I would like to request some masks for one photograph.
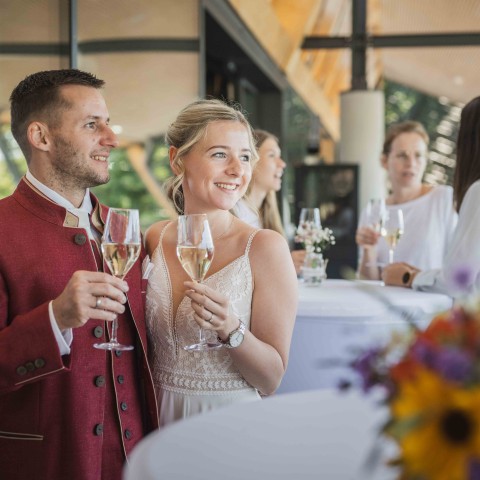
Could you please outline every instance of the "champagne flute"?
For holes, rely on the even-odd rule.
[[[206,214],[192,214],[188,215],[182,215],[178,217],[177,243],[176,254],[182,266],[191,279],[195,282],[201,283],[203,280],[213,260],[214,248],[211,232]],[[208,342],[205,338],[203,329],[199,327],[199,342],[195,344],[184,346],[184,349],[188,351],[204,351],[221,348],[223,346],[220,342],[214,343]]]
[[[366,207],[366,221],[369,226],[377,233],[381,234],[382,223],[383,225],[387,211],[385,201],[385,199],[381,198],[374,198],[369,200]]]
[[[299,224],[300,226],[305,225],[311,225],[312,227],[321,228],[320,213],[319,208],[302,208],[300,215]]]
[[[139,219],[139,211],[135,210],[111,208],[108,213],[101,245],[103,256],[113,276],[122,279],[125,277],[138,258],[141,250],[141,237]],[[112,321],[112,329],[111,338],[109,342],[98,344],[94,344],[94,348],[106,350],[133,350],[133,346],[120,344],[117,339],[118,323],[118,316]]]
[[[401,209],[392,209],[387,212],[385,216],[385,220],[381,228],[381,234],[385,239],[389,247],[389,264],[393,263],[394,251],[400,239],[404,232],[404,226],[403,213]]]

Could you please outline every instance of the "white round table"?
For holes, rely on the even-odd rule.
[[[374,406],[374,402],[355,392],[343,393],[327,390],[295,394],[277,395],[260,401],[237,404],[172,424],[149,435],[133,450],[129,465],[125,468],[124,480],[221,480],[246,480],[250,479],[273,480],[392,480],[396,478],[395,471],[384,466],[388,448],[393,455],[392,446],[380,443],[383,459],[372,469],[365,468],[372,453],[379,429],[386,417],[386,411]]]
[[[380,282],[367,281],[327,280],[319,287],[308,287],[299,282],[299,302],[291,346],[288,368],[277,393],[283,393],[322,388],[335,388],[341,380],[355,381],[356,377],[348,366],[360,350],[385,343],[394,331],[401,331],[407,328],[406,316],[420,327],[425,327],[435,313],[449,309],[452,305],[452,299],[445,295],[421,292],[399,287],[386,287]]]

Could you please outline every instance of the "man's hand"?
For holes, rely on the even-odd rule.
[[[99,272],[77,271],[72,276],[62,293],[52,302],[53,312],[57,323],[61,331],[71,328],[77,328],[83,326],[91,318],[111,321],[115,319],[116,315],[125,312],[126,294],[128,287],[127,283],[106,273]]]

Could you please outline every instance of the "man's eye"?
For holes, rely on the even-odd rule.
[[[213,155],[214,157],[219,158],[226,158],[226,154],[223,152],[215,152]]]
[[[96,126],[95,122],[90,122],[86,124],[87,128],[91,128],[92,129],[96,127]]]

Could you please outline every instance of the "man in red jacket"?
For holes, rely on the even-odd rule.
[[[144,316],[144,299],[147,279],[142,278],[141,266],[144,254],[123,281],[114,278],[104,266],[98,245],[107,210],[88,189],[109,181],[108,160],[111,149],[119,143],[109,125],[109,114],[100,89],[105,82],[78,70],[57,70],[36,73],[24,79],[11,94],[12,131],[27,160],[28,171],[12,195],[0,201],[0,470],[2,478],[60,480],[120,480],[123,463],[135,444],[148,432],[158,426],[153,386],[146,358],[147,343]],[[133,351],[106,351],[93,348],[93,343],[108,340],[114,315],[119,315],[119,342],[136,346]]]

